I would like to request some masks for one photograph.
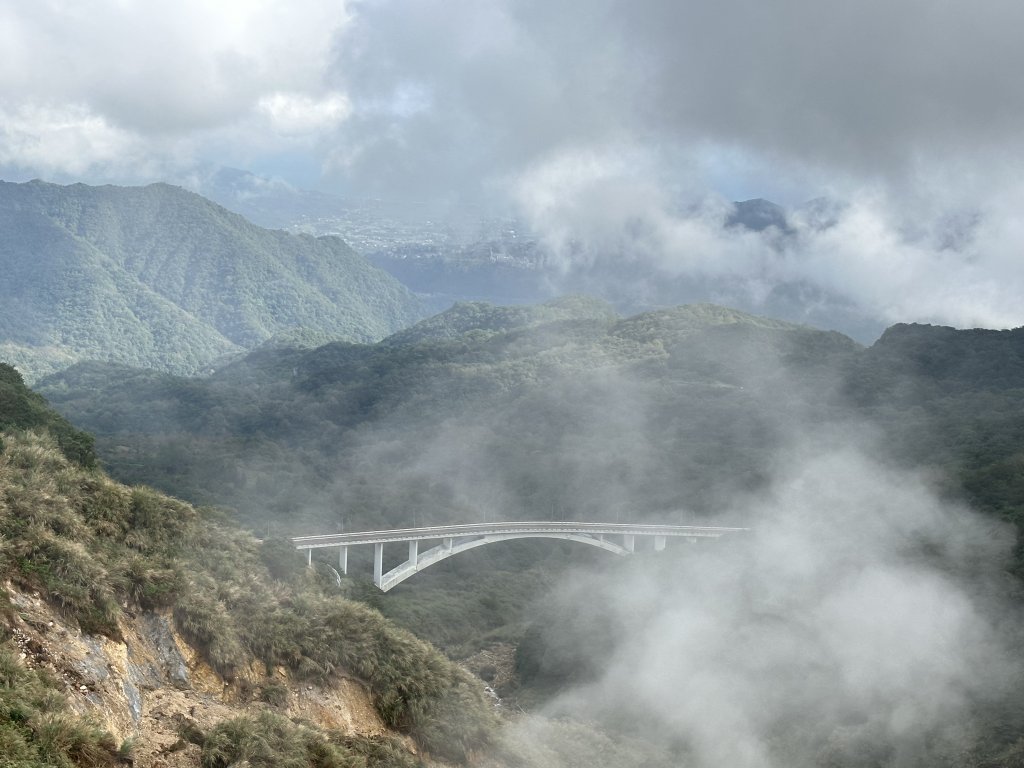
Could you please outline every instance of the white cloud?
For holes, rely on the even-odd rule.
[[[114,143],[144,145],[164,163],[221,141],[234,125],[245,127],[245,135],[235,133],[234,139],[248,145],[251,131],[253,149],[265,149],[266,141],[253,117],[270,117],[270,129],[289,137],[334,128],[346,113],[344,98],[328,81],[334,41],[349,19],[345,3],[317,0],[238,2],[100,0],[34,3],[0,0],[0,96],[6,106],[3,128],[25,139],[7,153],[17,155],[15,165],[79,175],[114,162]],[[79,152],[73,157],[54,136],[62,114],[69,115]],[[36,138],[37,151],[20,154]]]
[[[56,172],[77,174],[88,172],[97,166],[139,159],[142,150],[141,143],[130,133],[111,124],[106,118],[93,112],[84,104],[49,105],[23,102],[15,105],[0,103],[0,164],[33,169],[43,174]]]
[[[301,135],[318,134],[336,127],[350,115],[350,106],[346,97],[340,93],[330,93],[318,98],[299,93],[277,92],[260,98],[258,109],[269,118],[272,130],[283,135]]]
[[[544,3],[503,0],[377,0],[355,3],[330,0],[100,0],[0,1],[0,170],[68,178],[144,180],[147,174],[202,160],[245,166],[262,157],[309,153],[325,174],[364,194],[477,202],[488,194],[517,204],[552,248],[566,271],[625,262],[653,274],[742,283],[747,298],[769,297],[781,281],[807,281],[844,297],[884,321],[926,319],[957,324],[1018,325],[1024,322],[1015,298],[1024,288],[1019,260],[1023,94],[1019,73],[1024,57],[1015,32],[1024,22],[1024,5],[993,0],[967,5],[875,0],[848,7],[801,0],[783,0],[768,14],[757,0]],[[741,232],[721,232],[724,206],[713,190],[752,189],[765,197],[781,191],[792,201],[829,192],[853,203],[836,227],[821,233],[804,228],[793,244]],[[951,248],[939,234],[945,221],[974,212],[980,222]],[[704,298],[728,301],[728,291]]]
[[[686,554],[666,563],[581,573],[557,587],[557,606],[583,601],[604,607],[620,641],[595,682],[564,694],[550,706],[557,715],[567,710],[588,719],[642,718],[650,738],[690,742],[687,765],[762,768],[821,765],[824,747],[860,757],[866,744],[902,748],[919,759],[905,764],[943,764],[939,758],[971,720],[971,704],[1005,694],[1016,669],[999,630],[1000,609],[990,604],[981,585],[999,577],[1000,562],[1012,543],[1012,532],[938,500],[924,479],[869,458],[855,447],[810,444],[785,457],[795,464],[782,468],[771,491],[749,500],[752,533],[686,548]]]

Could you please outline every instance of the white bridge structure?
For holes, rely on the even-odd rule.
[[[637,537],[653,538],[653,551],[664,550],[668,538],[677,537],[694,544],[700,539],[712,539],[749,530],[745,528],[704,526],[588,523],[570,522],[504,522],[438,526],[296,537],[291,539],[297,550],[305,550],[310,568],[314,549],[335,548],[339,550],[338,571],[348,574],[348,547],[373,544],[374,548],[374,584],[385,592],[422,570],[454,555],[483,545],[515,539],[542,538],[569,540],[597,547],[622,557],[634,553]],[[387,572],[383,571],[383,548],[387,544],[407,543],[408,559]],[[423,552],[419,551],[420,542],[439,542]]]

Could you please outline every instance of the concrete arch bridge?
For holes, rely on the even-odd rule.
[[[695,544],[699,539],[712,539],[749,529],[732,527],[561,522],[508,522],[437,526],[377,531],[367,531],[291,538],[296,548],[306,552],[307,564],[311,566],[313,549],[333,548],[338,550],[339,572],[348,573],[348,549],[353,546],[374,545],[374,584],[385,592],[422,570],[454,555],[484,545],[502,541],[527,538],[548,538],[574,541],[603,549],[616,555],[625,556],[634,552],[637,538],[653,539],[653,551],[664,550],[668,538],[679,538]],[[408,559],[387,572],[383,570],[383,549],[385,544],[407,544]],[[420,553],[420,542],[439,542]]]

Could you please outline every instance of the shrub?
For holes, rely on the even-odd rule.
[[[253,717],[241,717],[220,723],[205,736],[202,751],[202,768],[222,768],[243,763],[255,768],[364,768],[366,761],[341,744],[332,742],[320,733],[308,727],[297,725],[278,715],[266,712]]]
[[[282,684],[276,683],[269,683],[261,687],[260,692],[260,699],[264,702],[276,707],[281,707],[287,704],[288,696],[288,687]]]

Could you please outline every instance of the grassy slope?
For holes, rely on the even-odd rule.
[[[2,753],[0,760],[6,768],[69,768],[73,766],[112,766],[120,763],[118,747],[110,736],[92,721],[78,717],[69,711],[65,697],[59,692],[58,683],[41,671],[28,669],[18,660],[16,647],[5,637],[0,645],[0,746]]]
[[[99,471],[72,460],[44,430],[51,423],[58,429],[67,425],[44,408],[39,398],[17,382],[8,381],[8,409],[0,413],[3,447],[0,457],[0,577],[39,592],[86,631],[116,636],[123,601],[139,608],[170,608],[182,633],[201,650],[212,666],[228,679],[253,661],[286,666],[302,677],[321,679],[343,669],[367,681],[378,711],[387,724],[410,735],[435,755],[458,762],[490,740],[495,720],[477,684],[428,644],[391,624],[374,610],[324,591],[301,565],[289,544],[273,540],[261,543],[220,517],[144,488],[129,488],[112,481]],[[16,724],[21,716],[0,708],[0,721]],[[19,416],[17,424],[3,417],[5,413],[23,414],[35,408],[35,418]],[[232,736],[222,736],[221,753],[230,754]],[[77,448],[73,442],[66,452],[75,457]],[[211,758],[210,765],[227,764]]]

